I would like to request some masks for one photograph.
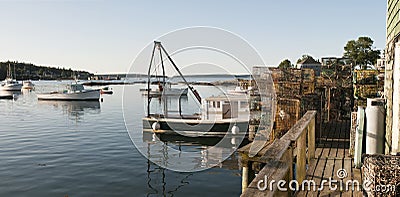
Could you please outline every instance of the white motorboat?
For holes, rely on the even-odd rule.
[[[113,91],[110,87],[106,86],[107,87],[103,87],[100,89],[100,93],[103,94],[113,94]]]
[[[78,101],[99,100],[100,96],[100,91],[98,88],[97,90],[85,89],[84,88],[82,84],[72,84],[67,86],[67,89],[61,92],[54,92],[39,94],[37,94],[38,99],[41,100],[63,100]]]
[[[250,87],[246,89],[242,88],[241,86],[237,86],[234,90],[228,90],[228,94],[235,95],[248,95],[252,89],[251,87]]]
[[[22,89],[24,89],[33,90],[34,88],[34,84],[29,80],[27,81],[23,81]]]
[[[1,82],[0,86],[0,90],[9,91],[20,91],[23,85],[16,80],[12,78],[10,63],[8,69],[7,74],[7,76],[5,80]]]
[[[14,93],[11,91],[0,91],[0,99],[13,99],[14,97]]]
[[[187,96],[188,92],[188,88],[174,88],[168,87],[162,90],[159,89],[153,90],[151,88],[149,92],[147,89],[143,89],[139,90],[141,91],[143,95],[148,95],[150,91],[150,96],[154,97],[161,96],[164,94],[166,96]]]

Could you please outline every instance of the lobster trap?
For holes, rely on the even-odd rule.
[[[362,168],[363,182],[364,189],[368,197],[376,196],[381,197],[385,196],[390,197],[400,196],[400,156],[383,155],[379,154],[374,154],[372,155],[364,155]]]

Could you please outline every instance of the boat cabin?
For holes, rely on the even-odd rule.
[[[67,90],[70,92],[80,92],[84,90],[84,88],[82,84],[72,84],[67,86]]]
[[[250,113],[249,106],[249,98],[245,95],[223,95],[219,96],[213,96],[203,99],[202,104],[202,120],[222,120],[226,119],[245,120],[249,120]]]

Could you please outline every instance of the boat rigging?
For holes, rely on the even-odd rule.
[[[167,57],[167,58],[173,67],[178,73],[188,88],[192,92],[199,104],[201,104],[202,99],[198,92],[189,84],[169,54],[163,46],[160,41],[154,41],[154,45],[153,48],[149,67],[148,72],[147,92],[148,103],[147,104],[147,115],[150,116],[150,105],[152,97],[151,90],[150,86],[152,82],[151,81],[152,75],[151,70],[155,61],[155,57],[156,49],[158,49],[160,58],[160,63],[162,70],[162,83],[158,81],[159,89],[161,95],[167,95],[166,82],[165,80],[167,76],[165,74],[165,68],[163,56],[163,52]],[[158,76],[156,76],[157,80],[158,80],[160,80]],[[157,69],[157,67],[154,68]]]

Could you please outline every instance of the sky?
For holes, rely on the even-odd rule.
[[[326,1],[316,0],[276,1],[268,0],[260,1],[216,0],[188,1],[126,1],[76,0],[62,1],[58,0],[50,1],[7,1],[0,1],[0,61],[15,61],[83,70],[95,73],[124,73],[128,71],[134,60],[141,50],[159,37],[174,30],[195,26],[210,26],[226,30],[235,34],[244,39],[254,47],[267,65],[277,65],[286,58],[294,62],[304,54],[308,54],[318,59],[327,56],[342,56],[344,46],[348,40],[356,39],[360,36],[370,36],[375,42],[375,47],[382,50],[385,46],[386,1],[380,0],[369,1],[361,0],[346,0]]]

